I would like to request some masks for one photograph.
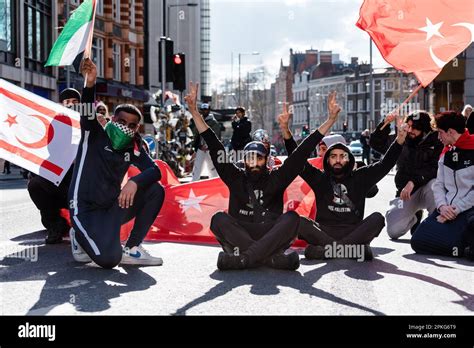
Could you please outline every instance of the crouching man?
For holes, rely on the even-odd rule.
[[[422,222],[412,237],[411,246],[415,252],[423,254],[433,254],[449,256],[463,256],[466,248],[467,250],[466,257],[474,261],[474,135],[470,135],[465,127],[465,118],[461,115],[450,111],[436,116],[435,120],[440,140],[446,147],[438,163],[438,170],[436,179],[432,187],[437,208],[427,219]]]
[[[103,128],[94,115],[81,115],[81,137],[69,193],[71,223],[73,227],[70,232],[72,252],[75,260],[79,262],[94,262],[104,268],[113,268],[121,262],[125,264],[152,265],[162,265],[162,260],[148,254],[141,244],[161,208],[164,198],[164,188],[157,182],[161,177],[160,170],[147,153],[138,132],[139,125],[142,115],[134,105],[124,104],[116,108],[112,120]],[[83,65],[83,75],[88,78],[82,96],[82,103],[94,103],[96,68],[93,62],[87,58]],[[120,240],[120,226],[135,217],[135,222],[126,245],[123,249]],[[142,172],[131,179],[121,189],[121,184],[130,165],[136,166]]]

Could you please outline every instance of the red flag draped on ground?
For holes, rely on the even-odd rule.
[[[59,185],[75,158],[80,138],[80,117],[78,113],[10,83],[0,78],[0,157],[43,177],[57,185]]]
[[[165,200],[162,208],[145,240],[151,241],[172,242],[182,242],[218,244],[209,228],[212,216],[218,211],[226,211],[228,207],[229,193],[228,189],[221,179],[217,178],[184,184],[180,184],[168,165],[161,161],[157,161],[162,174],[161,184],[165,186]],[[295,211],[301,215],[315,218],[315,196],[310,187],[298,176],[285,192],[284,201],[284,211]],[[122,226],[121,239],[126,240],[133,226],[134,220]],[[138,173],[138,169],[132,168],[128,171],[130,177]],[[294,246],[304,246],[303,241],[297,241]]]
[[[446,64],[466,49],[474,39],[474,4],[472,0],[365,0],[360,10],[360,17],[356,25],[369,34],[386,61],[396,68],[407,73],[414,73],[424,88],[429,85]]]

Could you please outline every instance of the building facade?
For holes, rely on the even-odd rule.
[[[0,77],[46,98],[57,101],[57,78],[58,68],[44,67],[53,43],[57,36],[53,28],[57,28],[57,6],[56,1],[50,0],[1,0],[0,5]]]
[[[209,0],[166,0],[164,4],[162,0],[146,0],[146,50],[147,62],[145,71],[146,77],[146,86],[150,92],[154,93],[161,89],[159,74],[160,68],[160,60],[158,52],[160,39],[165,31],[167,37],[174,41],[174,53],[184,53],[186,57],[186,81],[200,82],[201,100],[211,100],[210,79],[210,5]],[[163,10],[164,6],[166,15],[165,26],[163,28]]]
[[[109,108],[111,112],[118,105],[124,103],[133,104],[143,111],[144,103],[149,100],[149,96],[144,87],[144,0],[98,0],[92,51],[92,58],[97,67],[98,75],[96,90],[97,99],[103,101]],[[66,1],[59,1],[58,11],[59,15],[59,25],[63,26],[68,17],[68,13],[74,10],[81,2],[76,0],[70,0],[69,9]],[[82,77],[74,72],[70,72],[70,86],[82,90]],[[59,78],[59,90],[66,88],[68,79],[66,69],[60,69]]]

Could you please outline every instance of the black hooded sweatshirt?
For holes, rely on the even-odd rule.
[[[395,184],[397,188],[397,192],[396,196],[399,197],[402,190],[410,180],[414,183],[413,193],[433,179],[437,177],[438,163],[443,148],[443,144],[438,139],[438,132],[432,131],[421,138],[414,141],[408,138],[403,147],[402,153],[397,161],[397,172],[395,176]],[[384,123],[382,121],[371,135],[370,140],[370,146],[375,150],[381,153],[385,152],[396,136],[390,134],[390,127],[388,126],[381,130]]]
[[[318,143],[322,140],[323,136],[319,131],[315,131],[303,141],[279,168],[266,173],[258,180],[254,181],[250,181],[244,169],[239,168],[227,158],[224,146],[218,139],[213,131],[210,128],[201,134],[208,146],[213,163],[220,177],[229,189],[230,193],[229,201],[228,214],[240,221],[252,223],[262,223],[275,221],[283,212],[283,199],[285,190],[304,168],[307,159]]]
[[[376,163],[350,171],[350,168],[354,168],[355,159],[347,146],[341,143],[336,143],[329,147],[324,157],[324,172],[314,167],[308,163],[300,176],[305,180],[315,193],[316,199],[317,212],[316,221],[327,226],[352,226],[357,224],[363,220],[367,192],[385,176],[395,164],[402,150],[402,146],[395,141],[390,147],[382,160]],[[350,159],[347,172],[342,178],[336,179],[333,175],[328,163],[328,159],[331,151],[335,149],[340,149],[346,152]],[[296,146],[296,141],[292,138],[285,141],[285,145],[289,153],[293,152]],[[349,198],[350,203],[348,203],[345,197]]]

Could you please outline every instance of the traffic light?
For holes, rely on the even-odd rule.
[[[174,42],[168,38],[165,42],[165,51],[166,73],[166,82],[173,82],[173,62]],[[159,55],[158,59],[159,63],[159,81],[162,82],[161,75],[161,69],[162,49],[161,40],[159,43]]]
[[[309,134],[309,127],[306,125],[302,127],[302,137],[307,137]]]
[[[181,53],[178,53],[173,55],[173,85],[175,90],[184,91],[186,88],[186,81],[185,58],[185,54]]]

